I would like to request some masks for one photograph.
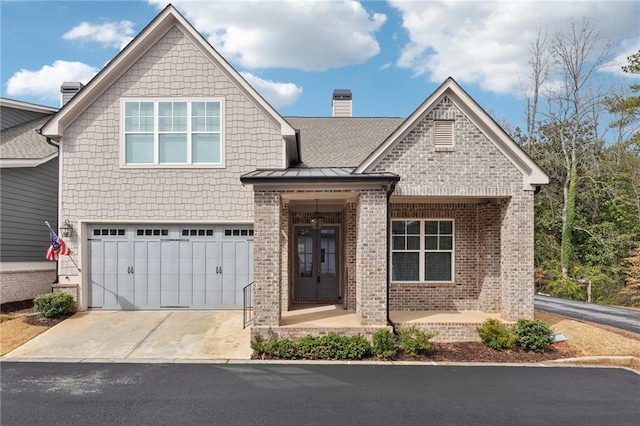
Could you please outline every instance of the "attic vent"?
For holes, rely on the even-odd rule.
[[[454,137],[453,132],[454,126],[454,121],[450,120],[435,120],[434,123],[434,144],[436,150],[451,150],[454,146]]]

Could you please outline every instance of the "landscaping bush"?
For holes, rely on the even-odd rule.
[[[386,359],[391,359],[395,358],[397,351],[397,341],[396,337],[389,329],[385,328],[381,328],[374,333],[372,337],[372,350],[373,354],[379,357]]]
[[[70,314],[74,311],[75,303],[71,295],[64,293],[57,292],[55,293],[49,293],[36,296],[33,301],[34,309],[38,312],[40,316],[48,318],[65,316]]]
[[[490,318],[485,321],[482,325],[477,327],[476,329],[484,345],[497,350],[512,349],[515,345],[516,341],[516,337],[510,327],[508,327],[499,320],[498,319]]]
[[[435,334],[421,330],[414,326],[408,327],[401,327],[399,331],[399,346],[407,353],[415,357],[428,354],[432,349],[432,348],[428,340],[435,336]]]
[[[514,329],[514,333],[518,343],[522,348],[536,352],[543,353],[553,340],[553,332],[548,324],[540,320],[519,319]]]
[[[371,354],[371,346],[368,340],[362,335],[350,336],[343,336],[337,333],[330,333],[325,336],[318,337],[309,335],[303,337],[297,341],[286,338],[280,338],[275,333],[270,330],[268,340],[265,342],[263,337],[257,334],[252,337],[251,343],[251,347],[256,356],[266,355],[284,359],[361,359]]]

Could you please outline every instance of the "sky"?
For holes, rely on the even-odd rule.
[[[202,35],[284,116],[331,116],[331,94],[334,89],[350,89],[353,94],[353,116],[406,117],[448,77],[452,77],[486,110],[499,122],[514,127],[523,124],[526,103],[523,96],[529,70],[527,59],[530,44],[540,27],[549,34],[567,30],[572,19],[580,24],[585,18],[600,28],[604,38],[613,41],[615,50],[610,63],[599,71],[600,77],[613,84],[629,85],[638,82],[637,78],[620,72],[627,56],[640,50],[640,1],[495,1],[293,1],[193,1],[173,0],[173,4]],[[161,0],[137,1],[0,1],[0,72],[2,97],[56,107],[60,104],[59,86],[65,81],[87,82],[157,15],[169,2]]]

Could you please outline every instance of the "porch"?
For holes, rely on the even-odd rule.
[[[278,334],[293,337],[298,337],[308,334],[323,334],[334,332],[351,335],[360,333],[369,336],[381,327],[377,326],[371,326],[363,327],[358,321],[355,311],[343,309],[342,305],[316,305],[294,304],[289,311],[282,312]],[[476,311],[390,311],[390,318],[398,327],[407,326],[414,326],[427,331],[437,333],[432,341],[480,341],[475,328],[490,318],[494,318],[509,323],[501,318],[501,314]]]

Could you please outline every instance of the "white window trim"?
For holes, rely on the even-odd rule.
[[[119,130],[120,144],[120,167],[125,168],[138,169],[142,168],[165,169],[196,169],[200,168],[213,169],[226,169],[225,144],[225,98],[221,97],[191,97],[187,98],[181,97],[131,97],[131,98],[120,98]],[[160,102],[187,102],[187,157],[191,160],[192,143],[190,135],[192,134],[191,127],[191,102],[220,102],[220,163],[159,163],[159,156],[158,106]],[[126,156],[125,106],[125,102],[154,102],[154,163],[126,163]]]
[[[454,218],[393,218],[390,222],[399,221],[416,221],[420,222],[420,250],[393,250],[393,233],[391,229],[388,245],[390,253],[390,280],[392,283],[405,284],[411,284],[420,283],[433,285],[434,284],[455,284],[455,265],[456,239],[455,235],[456,231],[456,226]],[[448,221],[452,222],[452,239],[451,262],[451,281],[427,281],[422,279],[425,275],[425,263],[424,254],[428,252],[448,252],[448,250],[425,250],[425,240],[424,223],[430,221]],[[418,281],[403,281],[393,280],[393,252],[415,252],[419,252],[419,262]]]

